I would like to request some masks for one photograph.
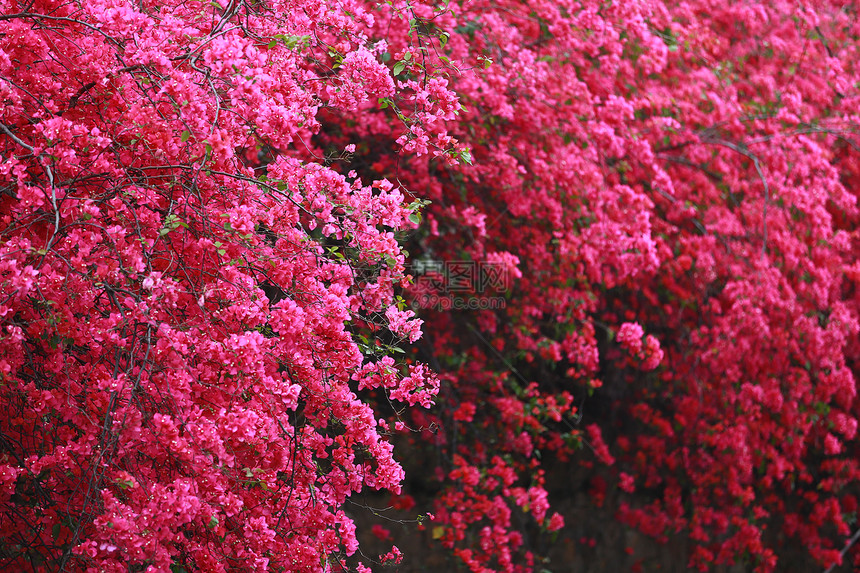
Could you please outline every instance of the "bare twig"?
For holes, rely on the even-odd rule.
[[[763,241],[762,252],[763,256],[767,254],[767,219],[769,199],[769,187],[757,156],[749,150],[745,144],[738,144],[707,134],[700,137],[700,142],[708,144],[713,144],[728,148],[746,157],[752,161],[758,175],[763,184],[765,197],[763,212]]]
[[[860,538],[860,530],[859,528],[847,542],[845,546],[840,553],[840,562],[842,561],[847,553],[850,549]],[[831,573],[837,565],[836,562],[826,569],[824,573]]]

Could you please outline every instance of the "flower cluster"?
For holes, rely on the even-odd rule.
[[[438,536],[473,571],[510,571],[540,558],[537,547],[552,547],[533,524],[506,523],[501,503],[515,509],[524,500],[497,494],[490,476],[502,466],[513,475],[511,488],[539,487],[540,471],[566,475],[565,461],[591,472],[582,489],[629,525],[661,542],[676,534],[687,539],[689,566],[704,569],[731,564],[768,572],[802,546],[807,570],[860,559],[857,545],[842,553],[854,530],[860,468],[857,461],[858,267],[860,160],[856,138],[860,99],[855,77],[860,69],[858,14],[836,1],[798,6],[787,2],[551,2],[460,3],[455,10],[413,4],[411,30],[422,44],[408,44],[405,35],[388,37],[388,48],[420,110],[428,85],[413,76],[443,54],[450,67],[447,84],[463,104],[457,116],[445,116],[450,135],[470,148],[469,161],[454,165],[424,155],[391,161],[371,154],[368,171],[393,175],[432,202],[408,250],[420,258],[464,261],[509,261],[514,269],[505,307],[459,312],[427,308],[421,313],[428,347],[418,355],[442,371],[437,410],[416,413],[409,427],[440,429],[410,442],[416,458],[438,460],[436,473],[421,471],[444,493],[434,501]],[[428,140],[413,130],[400,142],[423,154]],[[575,493],[560,486],[547,489],[550,504]]]
[[[13,570],[322,571],[358,551],[355,524],[342,509],[347,498],[366,487],[400,492],[403,472],[369,402],[358,397],[359,389],[383,389],[405,403],[430,407],[439,382],[423,365],[388,362],[392,372],[383,379],[362,367],[380,357],[358,342],[385,323],[412,343],[420,337],[421,321],[396,311],[394,293],[404,278],[404,256],[395,234],[411,227],[414,213],[400,187],[381,177],[348,177],[307,151],[323,109],[353,113],[380,98],[398,98],[394,77],[375,51],[373,7],[356,1],[249,4],[76,0],[67,4],[0,2],[0,155],[0,401],[5,413],[0,422],[0,568]],[[439,87],[433,98],[453,98]]]

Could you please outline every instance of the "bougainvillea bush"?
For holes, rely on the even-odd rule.
[[[616,2],[104,1],[0,0],[0,402],[0,566],[11,570],[172,571],[367,571],[377,557],[360,554],[349,499],[366,490],[390,490],[395,507],[428,515],[418,523],[455,565],[469,571],[528,571],[558,567],[543,558],[565,535],[565,517],[553,510],[547,484],[563,482],[568,467],[593,468],[589,496],[599,506],[611,489],[622,497],[618,520],[661,541],[680,534],[690,542],[689,566],[704,570],[729,562],[764,571],[785,568],[789,549],[822,567],[856,561],[857,500],[858,216],[858,13],[841,2]],[[418,472],[402,491],[404,473],[393,452]],[[380,561],[410,560],[394,547]]]
[[[420,352],[443,377],[436,409],[409,417],[409,429],[439,428],[411,441],[424,465],[431,459],[437,465],[433,535],[468,571],[552,569],[565,564],[541,564],[541,551],[564,529],[563,518],[548,507],[547,470],[562,482],[566,466],[595,464],[589,495],[599,505],[611,490],[623,500],[617,518],[662,542],[681,534],[690,544],[687,566],[703,570],[730,563],[765,571],[796,566],[798,557],[822,568],[857,560],[857,439],[858,277],[858,13],[842,2],[795,3],[601,2],[455,3],[443,7],[416,6],[413,36],[389,37],[389,50],[403,81],[419,81],[433,61],[464,107],[447,132],[469,148],[468,161],[450,165],[428,156],[398,157],[364,143],[353,163],[371,173],[391,173],[430,202],[423,227],[409,241],[417,280],[407,291],[422,311],[426,329]],[[480,303],[499,294],[476,281],[465,289],[460,272],[437,261],[472,263],[502,269],[508,279],[503,307]],[[320,146],[343,144],[350,119],[332,115]]]
[[[0,197],[0,405],[0,567],[5,570],[178,571],[323,571],[356,552],[355,526],[343,510],[345,498],[365,488],[399,491],[403,473],[371,407],[355,395],[359,389],[380,388],[393,402],[429,406],[439,382],[424,366],[385,358],[391,346],[420,336],[420,322],[396,304],[393,289],[404,280],[404,257],[394,233],[414,227],[416,204],[385,178],[365,180],[335,171],[325,157],[301,157],[323,107],[355,112],[367,101],[408,97],[378,58],[379,42],[368,35],[375,15],[358,3],[286,2],[11,2],[0,4],[0,151],[2,158]],[[433,104],[398,116],[404,138],[416,130],[444,137],[438,126],[423,126]],[[437,153],[454,153],[453,144],[443,144]],[[379,343],[359,345],[371,332]]]

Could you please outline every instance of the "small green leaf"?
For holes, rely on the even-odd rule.
[[[404,69],[405,67],[405,63],[401,61],[402,62],[399,62],[394,66],[393,73],[394,76],[398,76]]]
[[[191,136],[191,132],[187,130],[186,130],[182,132],[181,137],[181,141],[183,142],[187,142]]]
[[[421,215],[418,213],[413,213],[409,215],[409,220],[414,223],[414,224],[419,225],[421,221]]]
[[[134,485],[134,481],[130,479],[126,479],[124,480],[118,480],[117,479],[116,484],[120,489],[125,490],[133,487]]]
[[[207,525],[208,528],[213,529],[218,526],[219,522],[219,519],[214,514],[210,519]]]

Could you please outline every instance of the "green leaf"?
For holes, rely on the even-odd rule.
[[[439,36],[440,47],[444,48],[448,41],[450,36],[448,33],[447,33],[442,32]]]
[[[402,62],[399,62],[394,66],[393,73],[394,76],[398,76],[404,69],[405,67],[405,63],[401,61]]]
[[[210,519],[207,525],[207,528],[214,529],[219,523],[219,519],[214,514]]]
[[[418,213],[413,213],[409,215],[409,220],[414,223],[414,224],[419,225],[421,221],[421,215]]]
[[[134,486],[134,482],[130,479],[125,479],[127,480],[118,480],[115,482],[118,487],[123,490],[124,490],[128,489]]]
[[[191,132],[187,130],[186,130],[182,132],[181,137],[181,141],[183,142],[187,142],[191,136]]]

